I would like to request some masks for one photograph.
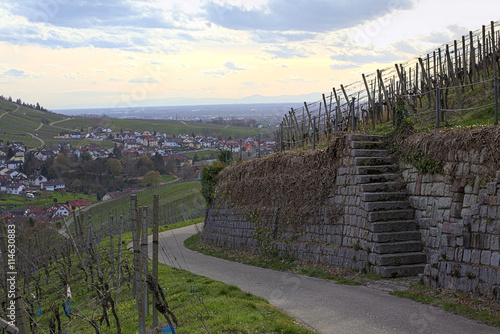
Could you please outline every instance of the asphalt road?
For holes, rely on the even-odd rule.
[[[243,290],[266,299],[278,308],[297,318],[312,329],[324,334],[363,333],[375,334],[432,333],[438,334],[477,333],[485,334],[500,333],[499,329],[474,322],[463,317],[446,312],[434,307],[390,295],[386,292],[363,286],[355,286],[339,285],[332,281],[325,280],[260,268],[215,258],[186,249],[183,244],[184,240],[201,228],[200,224],[161,233],[159,257],[160,262],[187,270],[195,274],[205,276],[224,283],[237,286]]]

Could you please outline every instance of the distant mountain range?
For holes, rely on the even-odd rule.
[[[266,96],[260,95],[254,95],[238,99],[224,98],[187,98],[183,97],[158,99],[149,99],[133,102],[134,107],[145,107],[168,106],[186,106],[205,105],[228,104],[250,104],[283,103],[289,103],[295,105],[299,103],[307,102],[308,103],[321,100],[321,93],[308,93],[310,94],[294,95]],[[103,104],[93,103],[85,106],[77,105],[72,105],[62,108],[53,109],[56,113],[60,110],[79,109],[102,108],[112,108],[115,106]],[[125,107],[125,103],[119,106],[120,107]]]

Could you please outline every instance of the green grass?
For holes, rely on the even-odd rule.
[[[53,191],[55,192],[45,191],[37,191],[35,198],[26,198],[22,196],[18,195],[4,194],[6,193],[0,194],[0,205],[6,208],[24,209],[31,205],[37,206],[45,208],[51,207],[55,203],[64,203],[69,200],[84,198],[88,199],[92,202],[96,202],[96,198],[97,197],[83,194],[75,194],[67,192]],[[58,202],[54,202],[55,199]]]
[[[4,142],[4,143],[17,141],[15,142],[23,142],[26,146],[31,148],[40,146],[40,141],[32,137],[31,135],[24,133],[9,132],[0,130],[0,137]]]
[[[162,175],[161,176],[162,182],[170,182],[176,179],[174,178],[176,177],[173,177],[169,175],[164,174]]]
[[[255,135],[259,132],[254,128],[226,126],[193,122],[186,122],[166,120],[128,119],[98,118],[78,118],[69,119],[59,123],[56,125],[70,129],[79,129],[83,128],[85,131],[88,127],[95,126],[109,127],[112,131],[117,132],[121,130],[125,130],[148,131],[152,133],[155,131],[164,133],[168,136],[174,135],[185,134],[192,135],[190,134],[220,135],[224,137],[241,138],[252,135]]]
[[[330,273],[325,267],[313,266],[294,259],[290,257],[280,256],[271,256],[251,254],[247,252],[214,247],[203,244],[200,239],[200,234],[196,234],[186,240],[185,244],[187,248],[194,250],[207,255],[232,261],[270,269],[289,272],[336,281],[337,284],[356,285],[362,285],[364,284],[355,280]]]
[[[204,333],[208,330],[212,333],[274,333],[311,334],[315,333],[290,316],[271,305],[264,299],[242,291],[236,286],[228,285],[175,268],[159,264],[159,282],[164,289],[165,296],[172,311],[178,319],[177,333]],[[78,260],[75,254],[72,258],[72,264],[69,280],[73,296],[72,301],[72,319],[63,316],[61,308],[59,308],[59,314],[62,324],[62,330],[71,333],[96,333],[84,318],[98,320],[102,312],[101,307],[95,307],[97,299],[96,288],[85,282],[83,271],[78,268]],[[58,266],[54,264],[45,271],[37,271],[35,275],[41,278],[40,282],[42,293],[40,304],[43,314],[37,321],[43,330],[48,331],[48,324],[51,317],[50,304],[61,302],[64,289],[57,278]],[[123,333],[136,333],[138,329],[138,317],[135,308],[135,301],[131,297],[131,288],[123,284],[129,280],[125,275],[120,292],[112,289],[112,296],[116,302],[116,307],[121,327]],[[105,277],[109,274],[109,253],[110,241],[108,237],[99,243],[97,248]],[[133,236],[129,233],[123,235],[122,250],[122,259],[131,265],[133,254],[125,248]],[[107,328],[104,323],[99,329],[101,333],[117,333],[115,321],[110,312],[108,312],[111,326]],[[163,229],[174,229],[200,221],[194,220],[164,227]],[[146,327],[151,328],[152,316],[146,317]],[[114,244],[116,253],[119,238],[115,237]],[[166,325],[163,318],[160,314],[160,324]],[[47,271],[52,279],[45,279]],[[151,261],[149,265],[151,271]]]
[[[407,291],[395,291],[391,294],[401,297],[408,298],[415,301],[436,306],[441,308],[447,311],[455,313],[473,320],[481,322],[496,327],[500,327],[500,304],[489,300],[471,297],[470,295],[458,292],[453,292],[435,289],[421,284],[411,286]]]

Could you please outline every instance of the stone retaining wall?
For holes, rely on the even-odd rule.
[[[500,300],[500,172],[493,178],[490,171],[482,165],[481,152],[472,149],[470,152],[452,151],[443,165],[443,175],[439,174],[432,175],[428,174],[422,175],[411,164],[401,163],[400,168],[410,196],[411,205],[415,208],[415,217],[420,228],[424,249],[428,259],[424,274],[424,284],[451,290],[456,290]]]
[[[267,208],[267,214],[260,214],[258,219],[251,217],[251,213],[234,209],[222,208],[213,208],[208,210],[206,222],[202,235],[202,241],[221,247],[239,249],[245,249],[255,253],[271,251],[280,255],[285,255],[304,261],[332,265],[362,271],[368,270],[370,265],[369,258],[371,246],[371,236],[366,221],[367,212],[361,208],[354,167],[344,167],[337,170],[336,184],[335,188],[331,190],[327,206],[320,208],[315,212],[304,214],[299,221],[286,223],[280,222],[280,211],[287,208]],[[338,153],[343,166],[353,166],[353,158],[348,154],[349,150],[344,149],[342,153]]]

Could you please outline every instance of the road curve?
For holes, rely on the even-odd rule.
[[[170,231],[166,231],[160,234],[160,242],[159,261],[170,266],[180,267],[195,274],[205,276],[224,283],[237,286],[244,291],[264,298],[280,309],[297,318],[312,329],[325,334],[342,334],[363,333],[378,334],[429,333],[450,334],[463,333],[500,334],[500,329],[477,323],[463,317],[446,312],[438,308],[390,295],[386,292],[362,286],[339,285],[332,281],[281,272],[232,262],[208,256],[186,249],[183,243],[185,239],[194,234],[201,228],[202,223]],[[151,236],[149,242],[149,255],[151,258]],[[171,259],[177,259],[176,263],[171,263]]]

